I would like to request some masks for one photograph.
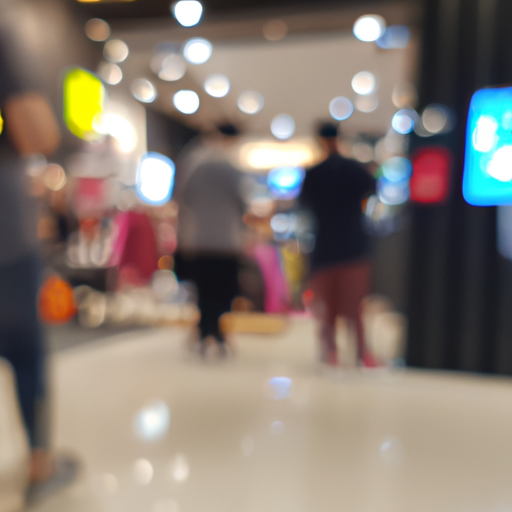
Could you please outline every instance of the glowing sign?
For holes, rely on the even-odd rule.
[[[280,199],[292,199],[298,196],[304,177],[304,170],[299,167],[277,167],[269,172],[267,179],[267,183],[273,195]]]
[[[443,202],[447,197],[449,190],[449,181],[452,162],[452,157],[450,152],[444,147],[428,147],[420,150],[414,155],[413,162],[413,174],[410,181],[410,197],[412,201],[423,203],[436,203]]]
[[[90,72],[80,68],[72,68],[66,72],[64,80],[64,120],[69,130],[78,137],[85,140],[92,140],[98,135],[95,126],[99,124],[103,111],[105,96],[105,89],[100,79]]]
[[[478,206],[486,206],[512,204],[512,87],[481,89],[473,95],[469,109],[467,125],[465,159],[463,183],[463,195],[467,203]]]
[[[170,159],[156,152],[148,152],[141,159],[137,173],[136,182],[136,188],[141,199],[148,203],[155,205],[161,205],[167,202],[171,197],[174,185],[175,165]]]
[[[3,131],[3,129],[4,121],[0,110],[0,135]]]

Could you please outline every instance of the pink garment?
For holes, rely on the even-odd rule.
[[[148,282],[152,275],[158,268],[158,255],[156,238],[150,218],[146,214],[131,211],[121,213],[117,215],[114,221],[118,232],[113,249],[110,264],[119,266],[120,270],[126,269],[130,269],[130,273],[135,274],[142,282]]]
[[[290,299],[290,291],[283,272],[277,248],[268,244],[256,244],[253,249],[252,255],[259,265],[265,284],[265,311],[268,313],[275,313],[284,312],[289,309]]]

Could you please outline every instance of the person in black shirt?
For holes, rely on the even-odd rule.
[[[338,365],[338,358],[335,337],[335,325],[337,316],[346,317],[356,325],[359,358],[364,364],[373,365],[370,355],[366,351],[360,312],[361,300],[370,292],[369,240],[363,226],[362,201],[375,190],[375,179],[358,162],[342,157],[337,150],[337,126],[330,123],[323,123],[318,131],[320,142],[329,155],[324,161],[307,171],[299,198],[301,203],[312,212],[316,225],[316,243],[310,260],[311,282],[315,307],[320,323],[320,338],[322,350],[322,359],[329,364]]]

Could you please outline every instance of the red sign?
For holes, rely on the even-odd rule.
[[[451,153],[446,147],[434,146],[432,147],[422,148],[415,153],[412,159],[413,167],[413,173],[410,182],[410,199],[415,202],[428,204],[429,203],[437,203],[445,201],[448,195],[451,170],[453,160]]]

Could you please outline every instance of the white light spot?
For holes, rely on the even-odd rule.
[[[102,62],[99,67],[98,74],[102,80],[106,83],[110,85],[117,85],[122,81],[123,75],[121,68],[117,65],[112,63],[106,62]]]
[[[246,91],[239,96],[237,104],[239,109],[243,112],[247,114],[254,114],[258,113],[262,109],[264,105],[264,101],[263,97],[260,93],[253,91]]]
[[[132,471],[132,475],[136,483],[140,485],[148,485],[151,481],[153,477],[154,471],[152,464],[146,459],[137,459],[133,465]]]
[[[408,200],[410,193],[408,181],[405,180],[397,182],[392,182],[384,178],[380,178],[377,183],[377,198],[383,203],[389,205],[397,205],[405,203]]]
[[[359,111],[365,113],[370,113],[376,110],[379,104],[379,100],[377,96],[373,94],[368,95],[358,95],[355,101],[355,108]]]
[[[385,161],[382,165],[382,170],[383,176],[387,178],[390,182],[396,182],[408,179],[412,173],[412,165],[411,161],[406,158],[402,157],[392,157]]]
[[[283,213],[278,213],[271,218],[270,223],[271,227],[275,233],[280,233],[280,234],[288,232],[290,229],[290,221],[288,215]]]
[[[497,121],[493,118],[489,116],[481,116],[478,120],[473,135],[473,146],[476,151],[485,153],[490,151],[494,147],[498,125]]]
[[[171,463],[169,467],[169,471],[171,479],[178,483],[182,483],[189,479],[190,469],[189,464],[187,458],[181,454],[177,454]]]
[[[125,154],[131,153],[137,147],[137,134],[132,124],[121,115],[112,113],[105,113],[102,118],[99,125],[95,129],[100,133],[111,135],[112,137],[116,139],[120,151]]]
[[[126,43],[118,39],[113,39],[105,43],[104,50],[104,54],[105,58],[111,62],[115,63],[119,63],[125,61],[129,54],[129,49]]]
[[[411,109],[402,109],[395,113],[395,115],[393,116],[391,124],[393,129],[399,134],[404,135],[411,133],[413,131],[415,123],[418,117],[416,112]]]
[[[85,26],[85,30],[87,37],[93,41],[99,42],[106,41],[110,35],[110,28],[109,24],[105,21],[101,19],[97,18],[93,18],[88,21]]]
[[[196,92],[189,90],[179,90],[173,97],[173,103],[177,110],[184,114],[190,115],[196,112],[200,106],[200,102],[199,97]]]
[[[502,182],[508,182],[512,180],[512,146],[508,145],[502,147],[496,151],[487,167],[487,173],[494,178]]]
[[[151,60],[150,66],[153,72],[161,79],[165,81],[176,81],[182,78],[186,72],[186,61],[179,53],[159,52]]]
[[[157,92],[155,86],[147,79],[140,78],[133,81],[131,87],[131,91],[134,97],[138,100],[145,103],[150,103],[154,101],[157,96]]]
[[[212,52],[212,47],[211,43],[207,40],[202,38],[193,38],[186,42],[183,50],[183,54],[186,60],[192,64],[199,65],[204,63],[208,61],[211,56]]]
[[[353,76],[351,83],[352,89],[358,94],[363,95],[367,95],[373,93],[376,87],[376,79],[373,73],[366,71],[362,71]]]
[[[135,424],[137,434],[142,439],[149,441],[157,440],[165,437],[170,425],[170,412],[166,403],[162,401],[155,401],[137,413]]]
[[[347,119],[352,115],[353,111],[353,106],[351,102],[348,98],[342,96],[338,96],[331,100],[329,107],[329,111],[331,116],[336,120],[341,121]]]
[[[365,15],[358,18],[354,24],[353,31],[355,37],[362,41],[367,42],[375,41],[382,36],[386,28],[386,23],[383,17],[378,15]]]
[[[182,26],[187,27],[191,27],[198,24],[202,16],[203,10],[202,4],[196,0],[181,0],[175,4],[173,9],[173,13],[176,19]]]
[[[289,398],[291,392],[292,380],[288,377],[282,377],[278,376],[270,379],[269,383],[270,391],[270,395],[272,399],[277,400],[281,400]]]
[[[227,95],[230,89],[230,84],[229,80],[226,76],[219,74],[215,74],[217,75],[212,75],[207,78],[204,84],[204,88],[206,92],[210,95],[214,97],[219,98],[223,97]]]
[[[273,119],[271,123],[271,131],[274,136],[280,140],[284,140],[292,137],[295,131],[295,123],[292,117],[286,114],[280,114]]]
[[[173,162],[168,158],[155,152],[149,152],[142,157],[137,171],[136,182],[136,188],[139,195],[143,200],[151,204],[156,205],[164,204],[171,198],[174,183],[175,167]]]

